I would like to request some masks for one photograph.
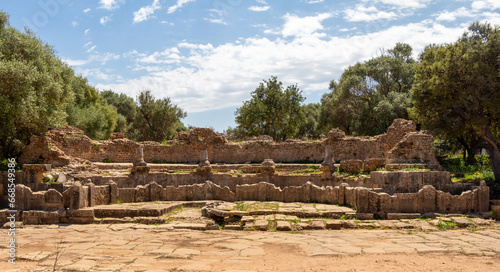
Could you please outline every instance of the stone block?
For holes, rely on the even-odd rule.
[[[340,220],[327,220],[326,223],[326,228],[329,229],[336,230],[340,230],[342,226],[342,221]]]
[[[243,226],[239,225],[225,225],[224,228],[224,230],[242,230],[243,228]]]
[[[356,188],[356,204],[355,206],[358,212],[370,212],[369,194],[369,190],[367,188],[361,187],[360,188]]]
[[[290,231],[292,230],[291,223],[288,221],[277,221],[277,230],[280,231]]]
[[[284,201],[284,193],[282,189],[278,187],[277,188],[274,184],[266,183],[266,196],[267,200],[272,201],[277,201],[281,202]]]
[[[313,222],[312,220],[311,228],[315,230],[324,230],[326,226],[324,221],[322,220],[314,220]]]
[[[417,194],[409,193],[399,193],[394,195],[398,198],[398,210],[399,212],[408,213],[413,213],[418,211],[418,199]]]
[[[239,201],[250,200],[254,200],[258,198],[258,192],[259,194],[258,186],[255,184],[246,184],[242,185],[237,185],[236,188],[236,199]]]
[[[387,213],[387,219],[390,220],[408,219],[413,219],[422,217],[421,216],[421,214],[419,213]]]
[[[67,180],[66,175],[63,173],[59,173],[57,180],[58,183],[62,183],[61,184],[66,182]]]
[[[500,205],[493,205],[492,204],[491,209],[494,213],[496,217],[495,218],[496,220],[500,220]]]
[[[145,186],[140,185],[135,188],[135,198],[134,202],[146,202],[150,200],[150,190]],[[113,201],[112,203],[114,203]]]
[[[31,189],[30,188],[26,186],[21,184],[17,184],[15,188],[15,192],[16,198],[15,205],[17,210],[26,210],[30,209],[31,197],[33,193]]]
[[[373,213],[369,213],[357,212],[354,216],[356,219],[361,220],[372,220],[374,219],[374,215]]]
[[[45,209],[50,210],[56,210],[63,209],[64,207],[63,196],[61,193],[54,189],[49,189],[45,195]]]
[[[356,207],[357,201],[356,202],[357,193],[357,189],[359,188],[350,187],[346,187],[345,190],[345,205],[352,207]]]
[[[90,207],[94,207],[96,204],[96,186],[92,183],[87,183],[86,186],[88,189],[88,206]]]
[[[83,186],[78,182],[74,182],[76,183],[71,187],[69,196],[70,198],[69,208],[72,209],[80,209],[85,207],[85,203],[86,199],[84,198],[88,197],[84,194]]]
[[[364,171],[370,172],[376,170],[377,168],[381,168],[385,166],[386,162],[386,159],[384,158],[369,158],[364,160],[364,165],[363,167]]]
[[[485,181],[480,181],[480,186],[476,189],[477,191],[478,211],[479,212],[488,212],[490,203],[489,196],[489,188],[486,184]]]
[[[361,160],[341,160],[340,165],[340,170],[344,172],[357,173],[359,173],[363,171],[363,161]]]
[[[267,220],[258,220],[253,223],[253,228],[255,228],[257,230],[266,231],[268,227],[268,223],[269,224]]]
[[[81,209],[77,210],[67,210],[66,212],[66,216],[69,217],[94,217],[94,210],[92,209]]]
[[[108,182],[110,197],[110,203],[116,203],[118,199],[118,188],[116,183],[112,181],[110,181]]]
[[[150,191],[150,201],[159,201],[161,198],[161,192],[163,188],[155,182],[151,182],[148,186]]]
[[[341,183],[338,189],[338,203],[339,205],[343,205],[346,204],[346,199],[345,195],[346,193],[346,189],[349,185],[346,183]]]
[[[418,191],[418,211],[423,213],[428,212],[432,212],[436,211],[436,189],[431,185],[424,185],[423,188]]]

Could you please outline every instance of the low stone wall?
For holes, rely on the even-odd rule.
[[[164,187],[154,182],[132,188],[118,188],[115,182],[100,186],[90,184],[83,186],[78,182],[61,193],[51,188],[47,191],[33,192],[27,187],[23,185],[16,185],[17,210],[51,210],[68,209],[75,210],[102,204],[115,203],[119,201],[125,203],[155,201],[183,201],[206,200],[240,201],[249,200],[257,201],[310,202],[336,204],[350,206],[363,213],[372,213],[383,219],[389,213],[423,213],[428,212],[451,213],[477,213],[489,211],[489,189],[484,182],[478,187],[473,190],[464,192],[460,195],[453,195],[437,190],[431,185],[426,185],[416,193],[399,193],[392,195],[378,192],[362,187],[349,187],[347,183],[339,186],[317,186],[309,182],[301,186],[289,186],[282,188],[277,187],[273,184],[262,182],[254,184],[237,185],[235,190],[217,185],[209,180],[202,184],[186,185],[176,187],[172,186]]]
[[[450,180],[450,173],[446,171],[433,171],[424,170],[420,171],[374,171],[370,173],[370,182],[374,184],[375,187],[382,188],[383,191],[389,194],[402,193],[416,193],[426,185],[431,185],[438,190],[451,193],[451,194],[456,195],[460,194],[464,191],[469,190],[473,184],[463,183],[452,183]]]

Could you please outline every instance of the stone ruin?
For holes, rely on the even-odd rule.
[[[66,126],[53,129],[44,134],[34,135],[18,161],[23,164],[23,171],[16,174],[16,209],[27,216],[38,210],[50,218],[43,222],[64,222],[69,217],[82,218],[79,213],[85,213],[85,208],[108,204],[155,201],[192,201],[196,200],[308,202],[344,205],[354,208],[360,213],[383,219],[390,213],[458,213],[463,214],[472,213],[486,215],[490,211],[489,188],[483,183],[479,185],[451,183],[449,172],[441,171],[432,147],[433,136],[425,131],[417,131],[414,121],[396,119],[385,134],[372,137],[346,137],[343,131],[336,129],[330,131],[327,138],[313,142],[296,140],[276,143],[266,138],[240,142],[232,142],[210,129],[196,128],[189,132],[181,132],[177,138],[163,145],[155,142],[136,142],[115,135],[112,140],[94,141],[87,137],[81,130]],[[7,208],[7,173],[2,171],[0,188],[3,192],[0,204]],[[0,212],[0,222],[6,217],[6,209]],[[90,216],[77,220],[92,221]],[[409,167],[422,170],[406,171]],[[305,170],[317,169],[309,174]],[[350,176],[343,173],[354,173]]]

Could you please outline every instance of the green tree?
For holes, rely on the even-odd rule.
[[[321,103],[310,103],[303,106],[302,105],[302,109],[304,114],[304,121],[300,127],[297,135],[301,137],[307,137],[315,139],[319,138],[327,133],[321,131],[319,124],[320,117],[321,113]]]
[[[64,125],[66,116],[65,107],[71,97],[71,91],[69,83],[73,75],[73,71],[56,57],[51,46],[43,42],[28,30],[22,33],[11,27],[8,22],[8,15],[0,10],[0,152],[3,157],[17,157],[28,142],[32,134],[46,131],[51,126]]]
[[[117,124],[117,111],[115,107],[107,103],[106,99],[103,98],[95,88],[89,85],[87,79],[80,76],[73,76],[70,83],[72,91],[70,101],[66,107],[67,116],[66,120],[69,125],[82,129],[86,135],[93,139],[105,139],[109,137],[110,133],[114,131]]]
[[[133,139],[140,141],[153,141],[162,142],[174,138],[180,130],[186,129],[179,119],[186,118],[186,113],[176,105],[172,104],[169,98],[155,99],[150,90],[144,90],[137,96],[137,113],[133,122],[130,133]]]
[[[297,135],[298,129],[302,124],[304,119],[301,104],[305,99],[295,84],[284,88],[282,82],[278,82],[276,77],[272,77],[268,80],[260,83],[259,87],[254,90],[251,94],[252,98],[244,102],[242,107],[237,109],[235,120],[237,124],[236,130],[241,132],[242,136],[248,136],[269,135],[276,141],[281,141]]]
[[[331,91],[322,97],[322,111],[320,121],[322,127],[326,128],[339,127],[348,134],[365,135],[374,135],[384,133],[395,118],[408,118],[407,108],[411,106],[411,99],[410,92],[414,77],[415,60],[411,57],[412,49],[408,44],[397,43],[394,48],[382,52],[382,54],[363,63],[357,63],[344,71],[338,82],[332,80],[329,87]]]
[[[130,97],[124,94],[120,94],[116,93],[111,90],[106,90],[101,92],[100,91],[100,95],[107,100],[108,104],[115,106],[117,110],[117,125],[115,129],[116,132],[127,132],[131,126],[136,114],[137,110],[137,106],[134,100]]]
[[[499,120],[500,120],[500,33],[498,26],[493,27],[489,24],[482,24],[477,22],[472,24],[467,32],[455,43],[442,45],[432,45],[427,47],[420,57],[422,61],[417,65],[414,89],[415,105],[411,112],[413,117],[425,127],[436,131],[444,138],[456,138],[463,144],[465,149],[470,148],[479,137],[486,141],[487,147],[496,181],[500,181],[500,155],[496,139],[500,136]],[[475,153],[471,150],[468,157],[473,157]],[[469,159],[469,163],[475,160]]]

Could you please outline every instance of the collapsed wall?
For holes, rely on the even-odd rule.
[[[46,163],[55,166],[62,166],[70,164],[73,160],[96,162],[108,161],[117,162],[134,162],[136,149],[141,146],[144,148],[144,161],[151,163],[198,163],[200,151],[205,150],[210,154],[210,161],[214,163],[238,163],[261,162],[267,159],[272,159],[276,162],[320,162],[323,158],[326,144],[332,146],[335,160],[366,160],[370,158],[377,158],[387,160],[392,163],[417,161],[437,165],[432,145],[433,137],[423,132],[417,132],[415,122],[402,119],[396,119],[385,134],[372,137],[347,137],[341,130],[332,130],[327,138],[317,141],[290,140],[278,143],[271,140],[257,140],[238,142],[228,142],[225,137],[216,133],[212,129],[202,128],[196,128],[188,132],[181,132],[176,139],[164,145],[156,142],[136,142],[123,138],[101,141],[93,141],[80,130],[67,125],[49,130],[47,133],[32,136],[29,144],[24,150],[19,160],[20,163]]]

